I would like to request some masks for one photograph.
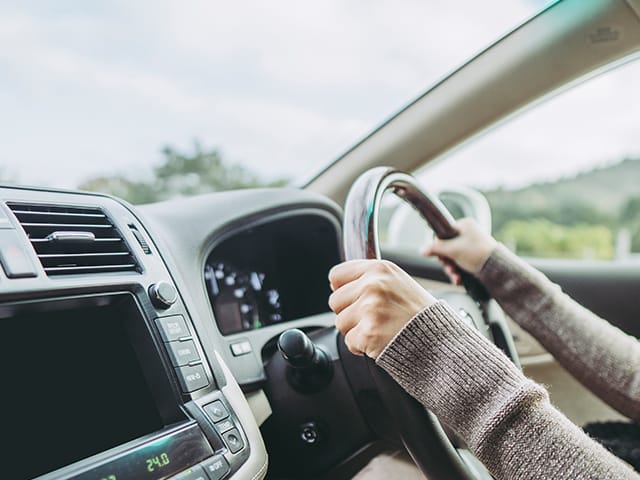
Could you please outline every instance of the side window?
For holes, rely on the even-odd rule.
[[[482,192],[490,204],[494,236],[522,256],[549,258],[591,259],[606,260],[640,258],[640,87],[640,62],[634,60],[560,93],[493,129],[417,174],[422,183],[439,188],[448,185],[468,185]]]

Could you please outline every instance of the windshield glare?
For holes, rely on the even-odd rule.
[[[295,184],[313,174],[452,69],[542,7],[544,2],[529,0],[494,0],[487,2],[364,1],[346,2],[332,0],[312,5],[290,0],[279,2],[165,2],[4,2],[0,8],[0,65],[2,73],[0,134],[3,148],[0,176],[3,182],[66,188],[81,188],[114,193],[138,204],[166,197],[249,186]]]

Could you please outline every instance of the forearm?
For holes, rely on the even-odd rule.
[[[395,378],[402,387],[421,402],[454,430],[497,479],[613,479],[638,478],[629,467],[591,440],[550,405],[546,391],[526,378],[498,349],[456,317],[455,313],[443,303],[438,303],[421,312],[399,332],[376,361]]]
[[[626,334],[578,304],[542,274],[511,253],[503,246],[498,246],[478,274],[479,278],[510,317],[537,338],[546,349],[568,370],[586,386],[613,407],[630,418],[640,419],[640,345],[636,339]]]

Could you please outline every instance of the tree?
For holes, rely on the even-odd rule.
[[[241,165],[225,163],[217,149],[204,150],[196,140],[193,153],[181,152],[170,146],[164,147],[161,151],[163,158],[152,170],[153,178],[147,181],[130,179],[123,175],[101,176],[86,180],[78,187],[85,190],[97,191],[114,195],[135,204],[154,202],[180,196],[188,196],[218,191],[247,188],[284,186],[289,182],[285,178],[269,182],[264,181],[256,174]]]
[[[121,175],[114,176],[102,176],[93,178],[85,181],[79,187],[80,189],[110,194],[128,201],[134,204],[139,204],[150,203],[158,200],[159,196],[155,186],[151,182],[137,181],[133,181]]]
[[[578,225],[568,226],[556,224],[544,219],[537,218],[526,221],[510,221],[500,230],[496,234],[496,238],[515,249],[518,254],[535,257],[554,257],[592,259],[612,259],[614,253],[612,232],[608,227],[601,225]]]
[[[631,234],[631,251],[636,252],[640,252],[640,196],[636,196],[628,199],[620,211],[619,224]]]

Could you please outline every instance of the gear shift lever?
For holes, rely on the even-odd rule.
[[[322,390],[331,380],[333,373],[333,366],[327,354],[312,341],[305,333],[298,329],[289,329],[282,333],[278,339],[277,346],[283,358],[288,365],[287,377],[291,385],[296,389],[304,393],[310,393]]]

